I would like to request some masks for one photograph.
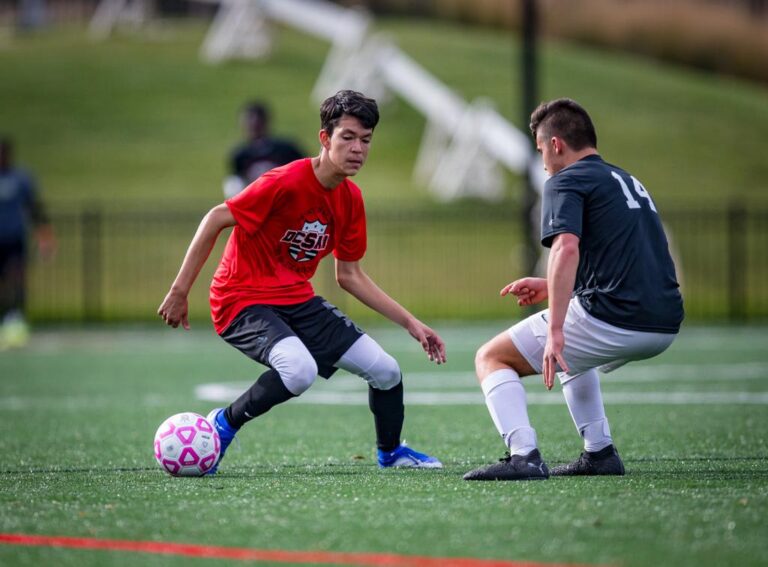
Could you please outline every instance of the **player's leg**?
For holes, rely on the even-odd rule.
[[[272,307],[255,305],[244,309],[221,335],[224,340],[254,360],[269,367],[248,390],[226,408],[215,408],[207,418],[213,423],[220,435],[222,446],[220,461],[239,429],[247,422],[265,413],[275,406],[301,394],[311,386],[317,374],[317,365],[308,350],[289,327]],[[208,474],[215,474],[218,464]]]
[[[493,422],[509,451],[509,455],[497,463],[471,471],[463,477],[467,480],[510,480],[545,479],[549,476],[547,466],[542,460],[537,444],[536,433],[530,423],[527,410],[526,394],[520,378],[540,372],[542,368],[534,368],[533,363],[538,352],[543,356],[543,349],[535,336],[539,330],[541,314],[537,314],[525,320],[509,330],[496,336],[478,350],[475,360],[476,372]],[[512,329],[519,329],[513,334]]]
[[[399,446],[404,417],[403,388],[401,371],[396,360],[387,353],[367,334],[362,334],[333,365],[363,378],[369,385],[369,407],[374,417],[378,449],[389,452]]]
[[[9,311],[11,311],[13,303],[13,289],[11,273],[11,266],[13,255],[13,247],[4,243],[0,243],[0,323]]]
[[[239,428],[247,422],[267,412],[273,407],[305,392],[313,383],[317,374],[317,366],[310,353],[296,336],[282,338],[274,343],[264,362],[260,361],[271,368],[262,374],[253,386],[227,408],[226,413],[232,424]]]
[[[24,315],[26,292],[26,257],[24,241],[14,241],[9,243],[0,244],[0,348],[21,347],[29,341],[29,330]]]
[[[245,308],[221,335],[224,340],[255,361],[269,367],[249,389],[224,411],[227,419],[233,427],[239,428],[249,421],[265,413],[275,406],[301,394],[309,388],[314,381],[318,371],[317,365],[309,351],[281,315],[282,309],[278,307],[258,305]]]
[[[624,466],[614,446],[602,398],[599,377],[596,368],[573,377],[564,374],[561,378],[564,397],[577,430],[584,441],[584,451],[576,461],[552,468],[550,473],[554,476],[593,475],[624,475]]]
[[[403,392],[400,369],[396,361],[384,351],[338,308],[318,295],[291,312],[289,324],[301,341],[307,346],[318,366],[318,374],[327,379],[339,368],[344,368],[367,379],[369,383],[369,406],[373,414],[379,448],[389,449],[387,453],[400,452],[422,457],[421,466],[440,464],[437,460],[411,450],[400,444],[400,435],[404,419]],[[419,464],[412,458],[410,467]]]
[[[634,331],[616,327],[589,315],[577,300],[572,300],[569,309],[565,333],[566,343],[565,355],[571,370],[571,374],[559,373],[564,396],[576,428],[584,443],[584,450],[576,461],[551,469],[552,476],[573,475],[624,475],[624,466],[614,445],[605,411],[596,367],[605,372],[609,372],[629,362],[653,357],[662,352],[670,345],[675,335]]]
[[[418,452],[401,443],[400,437],[404,420],[403,387],[401,370],[396,360],[382,349],[380,345],[366,334],[364,334],[336,361],[335,366],[362,377],[369,384],[369,407],[374,417],[377,441],[377,455],[379,466],[383,468],[395,467],[438,468],[443,467],[439,460],[426,454]]]
[[[573,378],[565,374],[561,380],[564,397],[575,426],[584,441],[584,450],[591,452],[596,452],[612,444],[612,439],[601,394],[600,380],[596,369],[592,369]]]

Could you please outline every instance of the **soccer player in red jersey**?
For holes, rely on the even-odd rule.
[[[321,259],[333,251],[338,285],[369,307],[405,328],[422,346],[430,360],[440,364],[446,361],[445,346],[440,336],[380,289],[359,264],[366,251],[366,224],[363,200],[359,187],[350,180],[364,165],[379,116],[376,102],[354,91],[341,91],[321,103],[320,155],[301,159],[265,173],[236,196],[211,209],[203,219],[187,251],[181,269],[157,312],[169,326],[188,328],[188,294],[222,229],[234,227],[211,285],[210,300],[214,328],[224,340],[254,360],[269,367],[243,395],[227,407],[214,409],[208,416],[222,437],[222,455],[240,427],[277,405],[305,392],[319,375],[328,379],[339,367],[362,377],[369,384],[369,405],[375,421],[379,467],[442,468],[439,460],[401,444],[400,435],[404,419],[402,375],[397,362],[337,308],[313,292],[310,281]]]

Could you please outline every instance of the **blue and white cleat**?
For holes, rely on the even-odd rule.
[[[412,449],[404,443],[389,453],[378,449],[378,463],[380,468],[391,468],[395,467],[404,468],[425,468],[438,469],[443,467],[442,463],[436,458],[416,451]]]
[[[235,437],[238,430],[232,427],[227,420],[224,414],[224,408],[216,408],[209,413],[206,418],[213,426],[220,436],[221,445],[219,458],[212,468],[205,475],[215,475],[227,449]]]

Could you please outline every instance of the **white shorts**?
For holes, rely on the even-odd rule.
[[[587,313],[577,298],[572,298],[569,304],[564,325],[564,357],[570,372],[558,372],[559,382],[564,383],[589,370],[597,368],[602,372],[610,372],[629,362],[650,358],[659,354],[668,348],[677,335],[668,333],[633,331],[614,326],[600,320]],[[513,343],[537,373],[541,373],[543,368],[543,356],[547,338],[549,310],[544,310],[529,317],[508,329],[508,333]]]

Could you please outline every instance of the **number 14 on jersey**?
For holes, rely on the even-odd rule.
[[[626,198],[626,201],[628,208],[633,209],[641,208],[641,203],[635,199],[623,178],[617,172],[611,172],[611,174],[618,182]],[[634,190],[640,198],[646,199],[650,207],[655,213],[657,211],[650,195],[644,187],[634,176],[630,176],[634,186]]]

